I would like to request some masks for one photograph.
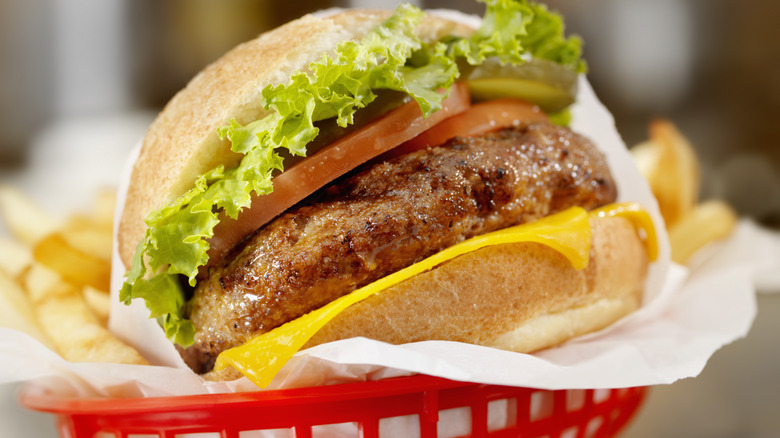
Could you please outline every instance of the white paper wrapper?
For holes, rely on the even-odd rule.
[[[575,388],[603,388],[661,384],[697,375],[711,355],[720,347],[746,334],[755,315],[754,278],[758,269],[778,268],[780,262],[764,259],[760,263],[723,248],[716,249],[689,274],[685,268],[670,266],[668,245],[656,203],[615,129],[612,117],[598,101],[588,83],[582,78],[577,104],[573,109],[573,128],[594,140],[605,152],[618,185],[621,199],[641,202],[654,218],[659,233],[661,256],[651,269],[643,308],[608,329],[532,355],[520,354],[465,344],[434,341],[395,346],[365,339],[352,339],[318,346],[298,353],[285,367],[268,388],[295,387],[374,379],[419,373],[466,381],[552,389]],[[140,350],[156,366],[69,363],[24,334],[0,328],[0,361],[4,370],[0,382],[32,380],[64,396],[93,397],[126,397],[182,395],[259,389],[245,379],[222,383],[206,383],[187,368],[140,301],[129,307],[121,305],[116,297],[124,273],[115,270],[112,280],[113,307],[110,327],[116,334]],[[757,233],[738,233],[726,244],[750,248]],[[750,223],[742,223],[739,229],[756,230]],[[115,254],[115,267],[122,267]],[[124,190],[120,188],[120,206]]]

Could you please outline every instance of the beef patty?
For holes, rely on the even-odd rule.
[[[190,317],[196,328],[195,343],[184,352],[185,361],[197,372],[209,371],[219,353],[304,314],[354,290],[470,237],[524,222],[529,222],[573,206],[590,209],[615,201],[616,190],[604,158],[591,142],[565,128],[545,123],[538,123],[471,138],[456,138],[443,146],[415,152],[364,167],[320,190],[244,240],[198,284],[190,304]]]

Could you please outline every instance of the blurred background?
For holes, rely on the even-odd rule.
[[[395,7],[397,1],[155,0],[0,0],[0,183],[15,183],[53,212],[72,211],[75,202],[89,202],[97,185],[115,186],[125,157],[157,112],[201,68],[238,43],[304,13],[334,6]],[[702,161],[703,198],[724,198],[743,214],[771,227],[780,227],[780,143],[776,134],[780,108],[780,3],[761,0],[550,0],[546,3],[564,14],[569,32],[583,35],[590,82],[612,113],[629,147],[646,139],[648,122],[655,117],[668,117],[690,138]],[[656,390],[627,436],[752,437],[780,436],[780,343],[774,334],[779,333],[780,295],[759,296],[759,317],[749,338],[719,352],[701,377]],[[50,418],[20,410],[7,389],[0,400],[0,411],[14,422],[0,418],[0,424],[18,424],[15,434],[0,427],[0,436],[46,436],[54,433]],[[418,0],[411,3],[430,8],[445,7],[481,14],[483,6],[470,0]],[[30,427],[40,427],[40,433],[31,433]]]

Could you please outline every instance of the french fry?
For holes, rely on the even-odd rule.
[[[660,174],[653,177],[651,181],[651,187],[658,199],[660,210],[668,226],[672,226],[678,221],[692,211],[698,201],[699,191],[699,172],[698,161],[693,148],[687,139],[677,129],[669,120],[655,120],[649,126],[651,142],[657,146],[659,152],[658,157],[657,170]]]
[[[695,252],[710,242],[722,239],[730,235],[737,222],[737,215],[732,208],[722,201],[709,201],[698,205],[691,212],[673,225],[669,230],[669,235],[672,252],[672,259],[678,263],[685,264]]]
[[[631,148],[631,153],[639,171],[652,187],[657,180],[661,177],[660,160],[660,154],[659,149],[656,144],[649,140],[642,143],[638,144]]]
[[[67,360],[81,362],[106,362],[140,364],[148,363],[136,350],[123,343],[105,328],[110,306],[108,293],[110,276],[113,215],[115,199],[113,192],[105,191],[98,194],[92,212],[85,215],[74,215],[63,225],[44,212],[20,192],[8,186],[0,186],[0,212],[15,240],[0,239],[0,326],[13,328],[30,334],[51,347]]]
[[[137,351],[123,343],[102,326],[89,309],[79,289],[65,281],[55,272],[39,264],[35,264],[25,273],[24,286],[28,291],[42,329],[63,358],[70,361],[87,362],[107,362],[137,364],[147,364]]]
[[[650,140],[635,146],[631,151],[641,173],[647,180],[657,200],[669,233],[673,261],[685,264],[694,253],[708,243],[728,236],[736,225],[738,215],[726,204],[719,201],[712,201],[697,205],[699,194],[699,164],[693,148],[688,141],[671,122],[664,120],[655,120],[650,125]]]
[[[25,244],[32,245],[44,236],[55,230],[60,223],[50,215],[45,212],[27,197],[15,188],[7,185],[0,185],[0,213],[8,229],[15,238]]]
[[[0,237],[0,270],[11,277],[16,278],[29,266],[32,261],[32,253],[30,248],[16,241]]]
[[[77,215],[70,218],[65,225],[59,232],[70,247],[74,249],[104,261],[110,264],[112,252],[112,227],[96,221],[89,217],[80,215]]]
[[[26,291],[30,300],[35,307],[45,301],[60,295],[68,295],[72,293],[73,286],[63,280],[61,276],[56,272],[38,263],[33,263],[27,271],[23,275],[20,282]]]
[[[102,326],[106,327],[107,325],[110,312],[110,297],[108,292],[96,289],[90,286],[85,286],[82,291],[84,301],[88,307],[95,316]]]
[[[38,323],[33,306],[24,290],[7,272],[0,271],[0,303],[0,327],[5,327],[21,331],[33,337],[45,345],[51,347],[51,343],[46,337]]]
[[[62,233],[58,232],[49,235],[40,240],[33,248],[33,255],[36,261],[60,274],[66,280],[80,288],[88,285],[101,290],[108,290],[110,285],[110,262],[97,257],[90,253],[82,251],[71,246]]]

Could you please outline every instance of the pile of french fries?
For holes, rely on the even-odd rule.
[[[709,200],[705,202],[699,202],[699,189],[700,179],[698,159],[692,146],[687,138],[668,120],[659,119],[651,122],[649,128],[649,140],[633,147],[631,151],[640,171],[647,180],[653,193],[657,200],[669,234],[672,258],[677,263],[686,264],[697,251],[709,243],[725,238],[731,234],[737,222],[737,215],[729,205],[719,200]]]
[[[9,233],[8,237],[0,235],[0,327],[8,327],[27,333],[60,354],[64,359],[75,362],[103,362],[137,364],[147,364],[146,360],[135,350],[112,335],[106,327],[110,305],[109,292],[112,246],[112,231],[115,193],[107,191],[97,194],[92,211],[86,214],[76,214],[61,222],[35,204],[21,192],[11,186],[0,186],[0,217]]]

